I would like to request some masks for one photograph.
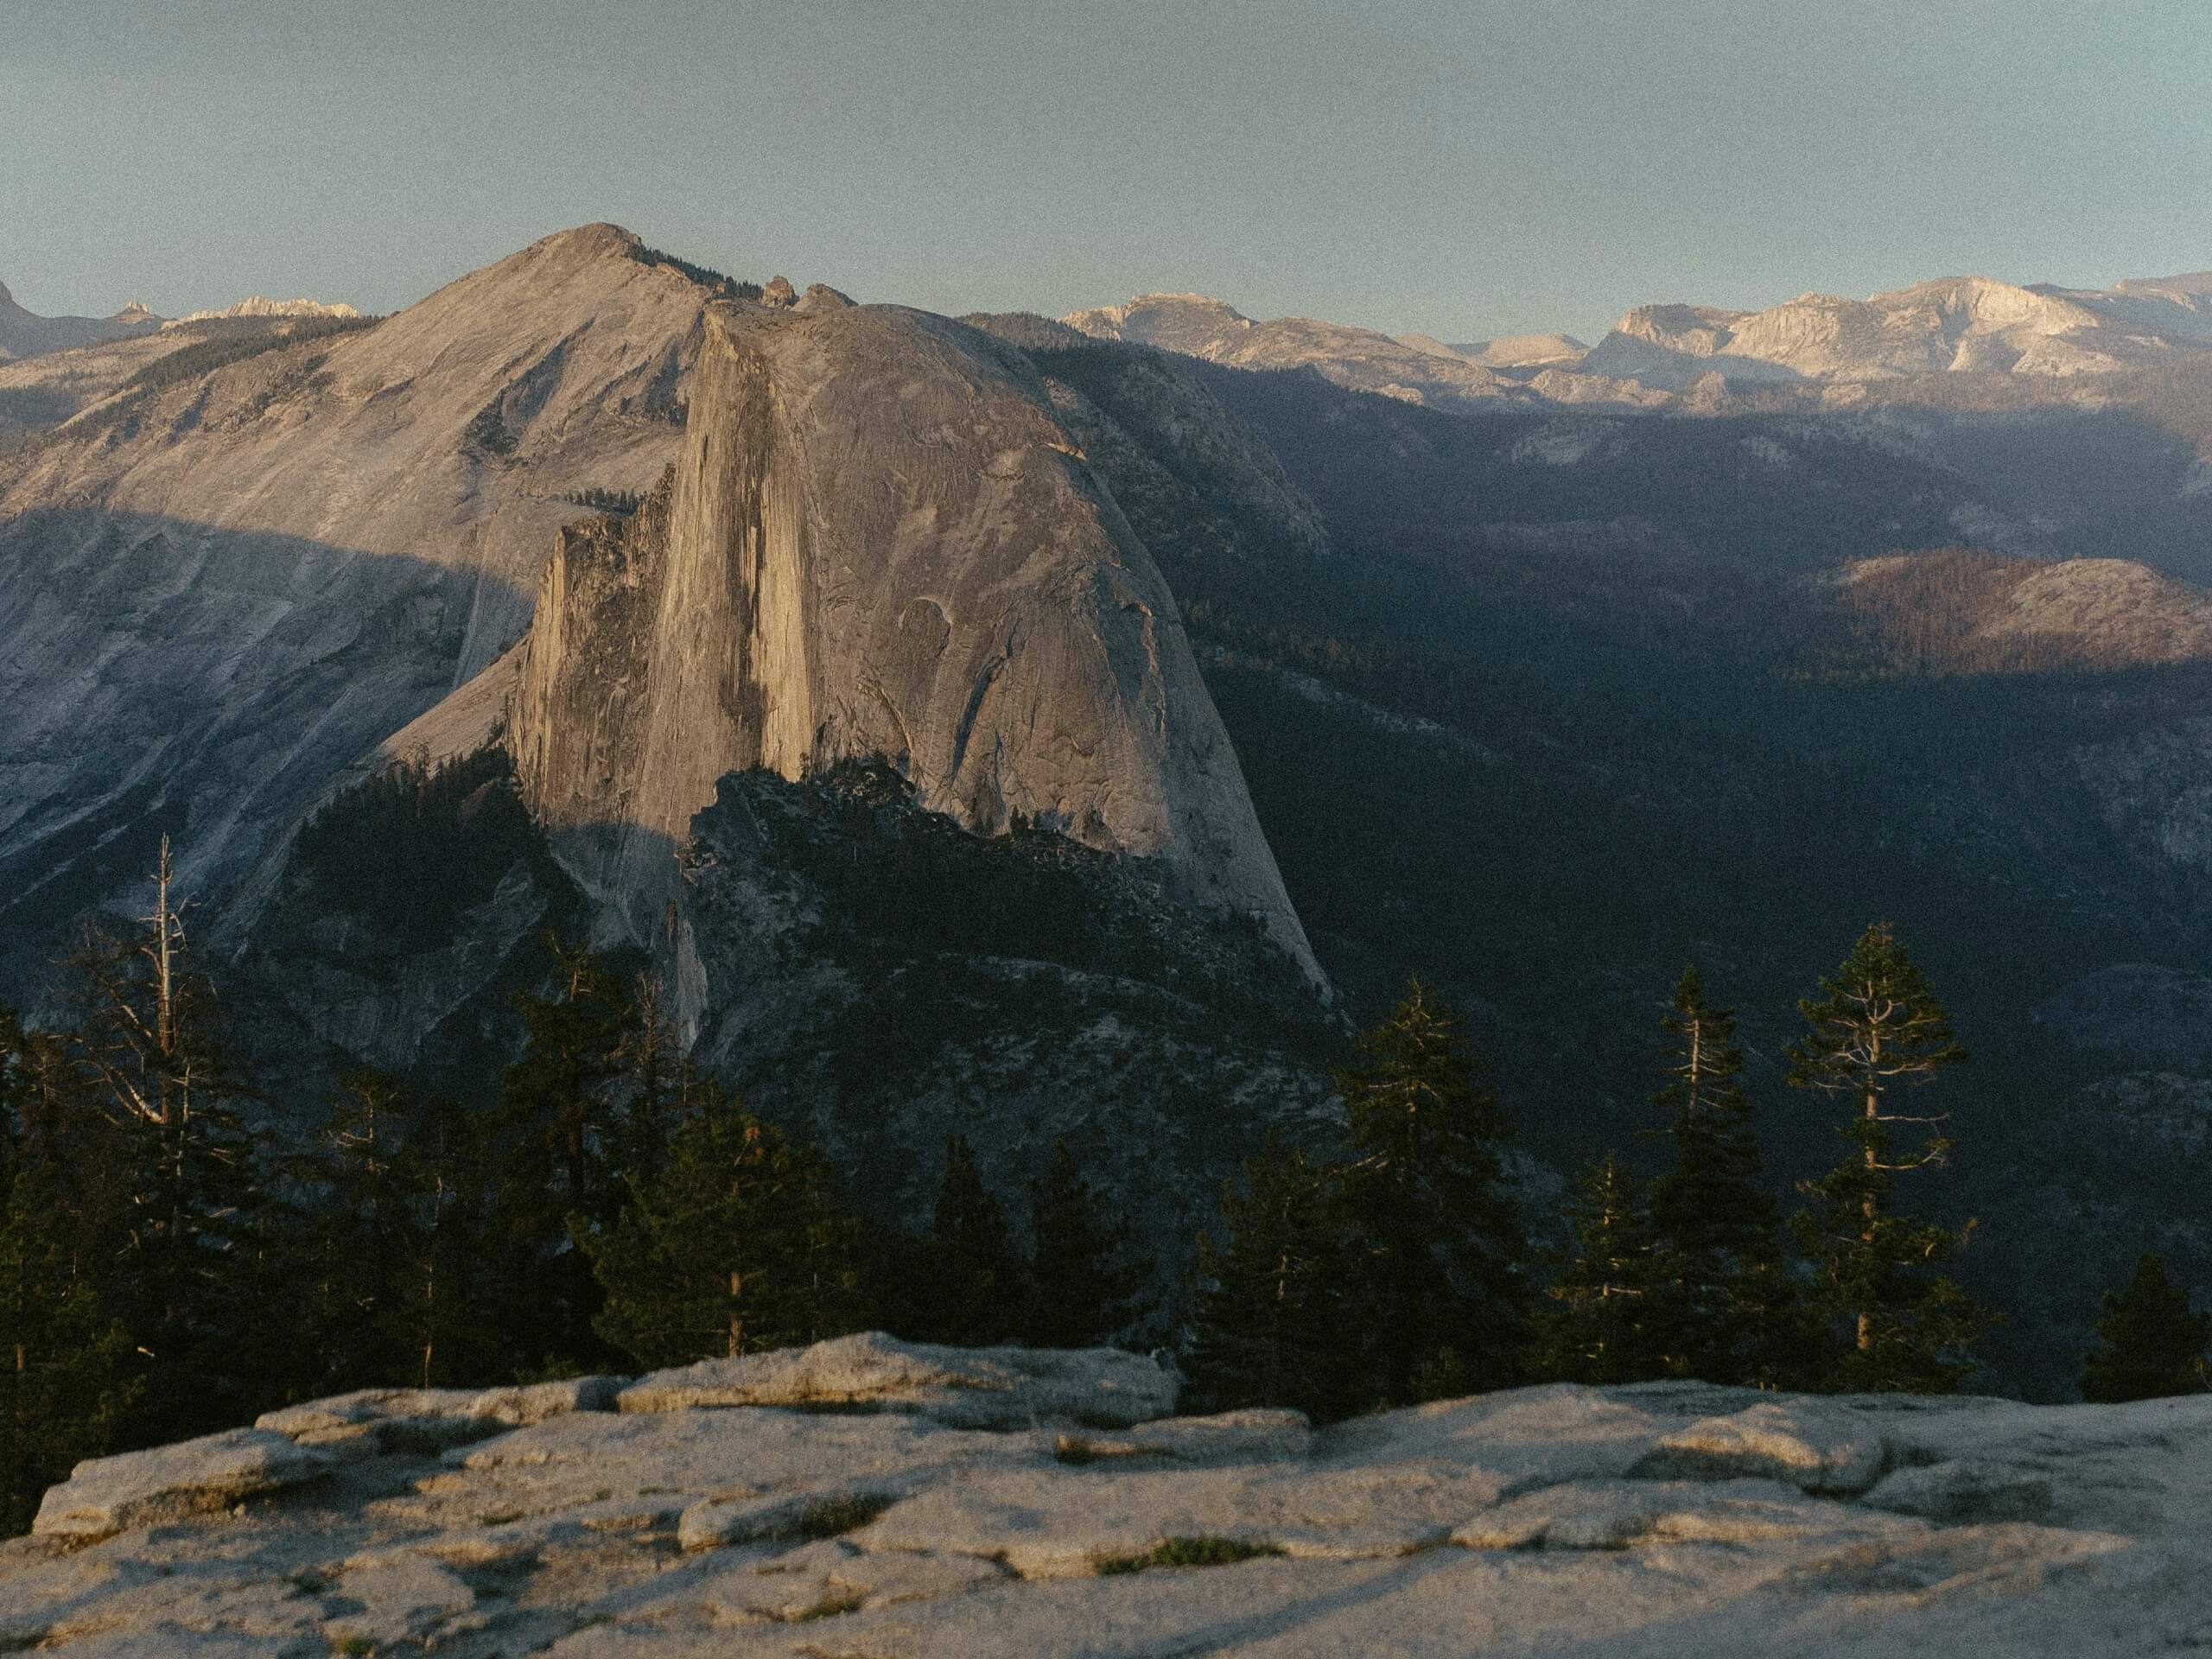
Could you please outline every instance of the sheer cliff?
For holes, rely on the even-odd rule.
[[[508,739],[526,799],[565,862],[601,905],[602,932],[655,943],[678,891],[676,849],[726,773],[760,767],[793,779],[849,759],[884,756],[911,780],[921,805],[986,834],[1026,821],[1095,849],[1158,861],[1180,901],[1255,915],[1307,974],[1319,977],[1164,580],[1021,356],[960,323],[893,307],[855,307],[819,289],[795,306],[721,303],[709,310],[684,446],[666,487],[628,523],[566,530],[547,568],[512,701]]]
[[[177,842],[182,878],[232,934],[248,929],[275,877],[287,836],[337,772],[465,683],[523,632],[555,530],[578,514],[572,492],[648,488],[675,453],[707,287],[652,257],[627,232],[597,225],[550,237],[374,325],[315,339],[267,336],[264,350],[155,359],[0,470],[0,930],[14,962],[41,973],[57,927],[84,906],[120,901],[163,831]]]

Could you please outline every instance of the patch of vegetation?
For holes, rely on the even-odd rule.
[[[416,945],[433,944],[448,934],[463,912],[488,899],[516,861],[537,855],[542,842],[513,785],[511,763],[502,749],[489,747],[435,765],[406,759],[339,793],[300,830],[293,851],[294,867],[313,877],[321,899],[337,909],[372,920],[400,940]]]
[[[760,865],[801,879],[820,894],[825,948],[880,998],[853,1030],[838,1032],[830,1050],[860,1075],[958,1039],[972,1020],[976,1034],[1008,1028],[1065,1029],[1095,1014],[1074,975],[1112,976],[1192,1014],[1199,1007],[1230,1016],[1243,1027],[1305,1041],[1332,1027],[1314,992],[1256,917],[1191,906],[1174,897],[1160,861],[1103,852],[1017,813],[1000,835],[979,835],[919,804],[912,783],[888,761],[845,760],[795,785],[764,771],[724,780],[767,837]],[[916,1020],[895,1017],[893,1007],[912,1001]]]
[[[505,423],[499,399],[495,399],[477,414],[464,430],[462,442],[464,452],[483,458],[512,458],[518,445],[518,436]]]
[[[1092,1567],[1096,1576],[1116,1576],[1141,1572],[1154,1567],[1191,1568],[1227,1566],[1254,1559],[1281,1556],[1284,1553],[1278,1546],[1255,1543],[1217,1535],[1170,1537],[1136,1554],[1104,1554],[1095,1559]]]
[[[644,266],[669,268],[710,291],[718,298],[758,300],[764,291],[760,284],[734,279],[721,272],[693,263],[659,250],[640,245],[630,250],[629,257]]]
[[[849,1493],[810,1502],[803,1507],[797,1528],[800,1538],[817,1541],[842,1535],[870,1524],[899,1500],[897,1494],[881,1492]]]
[[[621,517],[626,517],[635,512],[646,499],[639,493],[593,487],[565,493],[561,498],[563,501]]]
[[[226,334],[172,352],[137,372],[124,383],[122,391],[154,391],[208,375],[223,367],[262,354],[367,330],[384,320],[379,316],[358,317],[302,317],[272,328],[256,328],[235,336]]]
[[[832,1592],[792,1615],[789,1622],[795,1623],[809,1622],[847,1614],[860,1610],[865,1599],[858,1594]]]

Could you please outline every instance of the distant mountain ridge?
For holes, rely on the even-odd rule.
[[[1677,302],[1633,306],[1593,347],[1558,332],[1452,344],[1424,334],[1392,335],[1356,325],[1295,315],[1256,322],[1219,297],[1157,292],[1070,314],[1060,321],[1090,337],[1141,344],[1230,366],[1267,370],[1311,369],[1341,386],[1446,409],[1532,402],[1664,404],[1689,393],[1702,397],[1784,386],[1855,385],[1950,372],[1999,373],[2053,381],[2167,365],[2212,353],[2212,272],[2125,280],[2103,291],[2009,283],[1977,276],[1942,276],[1859,301],[1815,291],[1755,312]]]
[[[1221,300],[1194,294],[1151,294],[1135,296],[1124,304],[1078,311],[1061,319],[1065,325],[1093,338],[1141,344],[1235,367],[1274,370],[1310,368],[1338,385],[1415,404],[1450,406],[1524,395],[1520,387],[1483,363],[1431,340],[1404,340],[1360,327],[1300,316],[1255,322]]]
[[[0,283],[0,359],[34,356],[150,332],[159,327],[164,321],[134,299],[111,317],[41,316],[18,304],[4,283]]]
[[[196,311],[162,325],[166,327],[183,324],[225,319],[296,317],[358,318],[361,314],[355,307],[346,303],[327,303],[304,297],[285,300],[255,295],[226,308]]]

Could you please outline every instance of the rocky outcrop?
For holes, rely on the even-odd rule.
[[[850,1412],[824,1400],[627,1413],[566,1411],[457,1446],[400,1440],[342,1459],[264,1428],[85,1466],[47,1505],[85,1518],[0,1551],[0,1646],[121,1654],[543,1653],[558,1659],[706,1659],[1196,1654],[1424,1656],[1484,1652],[1840,1656],[2014,1653],[2095,1658],[2188,1648],[2202,1630],[2212,1399],[2037,1408],[1986,1398],[1800,1398],[1669,1382],[1607,1389],[1553,1385],[1433,1404],[1314,1429],[1293,1413],[1248,1412],[1096,1432],[1051,1413],[982,1431],[868,1399]],[[1004,1357],[946,1351],[912,1376],[917,1402],[951,1375],[992,1373]],[[1058,1353],[1029,1360],[1099,1381],[1135,1358]],[[794,1375],[844,1372],[820,1347],[780,1357]],[[301,1421],[353,1419],[352,1403],[302,1408]]]
[[[1025,359],[968,327],[905,308],[817,304],[797,310],[736,302],[710,314],[683,450],[667,488],[626,524],[564,531],[546,572],[511,705],[508,740],[528,803],[616,930],[644,942],[662,935],[677,895],[676,850],[725,774],[759,766],[793,779],[852,757],[886,757],[912,782],[924,805],[988,835],[1024,820],[1090,847],[1161,861],[1187,902],[1259,915],[1281,947],[1318,977],[1164,581],[1107,489],[1093,476]]]
[[[626,1413],[658,1412],[704,1407],[779,1406],[901,1411],[958,1427],[1009,1429],[1046,1420],[1122,1428],[1172,1415],[1178,1390],[1177,1376],[1151,1359],[1111,1349],[1064,1351],[1008,1348],[974,1350],[906,1343],[879,1333],[867,1333],[791,1350],[708,1361],[645,1376],[620,1392],[616,1408]]]

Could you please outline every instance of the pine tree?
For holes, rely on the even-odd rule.
[[[2085,1402],[2113,1403],[2204,1392],[2211,1384],[2206,1350],[2212,1342],[2212,1313],[2194,1313],[2188,1292],[2172,1281],[2158,1253],[2141,1253],[2130,1283],[2123,1292],[2105,1292],[2097,1329],[2101,1344],[2088,1357],[2081,1387]]]
[[[1140,1317],[1140,1294],[1151,1270],[1134,1252],[1127,1223],[1108,1217],[1071,1147],[1063,1141],[1056,1144],[1046,1172],[1030,1186],[1033,1249],[1027,1274],[1033,1291],[1023,1339],[1039,1347],[1084,1347],[1109,1343],[1125,1333]]]
[[[596,1325],[601,1335],[645,1366],[661,1367],[815,1341],[863,1328],[868,1316],[859,1272],[858,1224],[836,1202],[823,1160],[708,1090],[703,1106],[673,1135],[666,1172],[657,1182],[633,1178],[627,1201],[612,1229],[585,1242],[606,1300]]]
[[[111,1450],[145,1384],[131,1367],[131,1342],[123,1323],[111,1312],[99,1277],[74,1249],[62,1193],[54,1179],[27,1164],[15,1171],[0,1228],[0,1526],[11,1535],[27,1529],[46,1487],[66,1478],[75,1463]]]
[[[1663,1023],[1670,1036],[1666,1084],[1654,1102],[1671,1111],[1672,1166],[1653,1184],[1650,1197],[1651,1243],[1662,1268],[1663,1313],[1654,1311],[1655,1326],[1664,1332],[1671,1371],[1716,1383],[1745,1383],[1768,1380],[1786,1322],[1789,1283],[1781,1268],[1775,1205],[1764,1183],[1759,1153],[1740,1078],[1741,1061],[1732,1013],[1709,1003],[1695,968],[1686,968],[1676,982]]]
[[[1656,1253],[1644,1198],[1630,1173],[1611,1154],[1589,1172],[1567,1209],[1577,1247],[1548,1293],[1553,1305],[1538,1315],[1535,1357],[1544,1376],[1595,1386],[1656,1379],[1669,1372],[1664,1268]]]
[[[556,988],[552,995],[524,995],[515,999],[527,1033],[524,1053],[503,1073],[494,1122],[505,1150],[496,1185],[494,1243],[499,1253],[500,1323],[525,1352],[552,1363],[596,1363],[605,1353],[592,1329],[600,1293],[587,1261],[575,1246],[572,1227],[597,1233],[614,1222],[623,1191],[611,1167],[610,1143],[620,1137],[623,1054],[635,1017],[611,963],[585,948],[555,944]]]
[[[480,1150],[466,1115],[450,1101],[419,1099],[395,1077],[364,1067],[343,1076],[327,1123],[294,1172],[307,1197],[296,1222],[287,1274],[311,1339],[302,1349],[314,1369],[296,1384],[301,1395],[326,1395],[360,1387],[478,1378],[499,1373],[503,1351],[486,1308]]]
[[[63,1178],[63,1158],[54,1123],[40,1126],[41,1110],[54,1105],[62,1058],[56,1044],[25,1031],[13,1010],[0,1004],[0,1530],[13,1534],[27,1529],[46,1486],[65,1478],[75,1462],[110,1451],[137,1391],[127,1333],[109,1309],[86,1230]]]
[[[1026,1325],[1029,1290],[999,1201],[984,1185],[970,1144],[957,1134],[948,1140],[946,1160],[923,1257],[926,1278],[914,1299],[919,1326],[926,1340],[969,1345],[1003,1342]]]
[[[1223,1239],[1201,1234],[1192,1282],[1194,1316],[1184,1357],[1196,1405],[1212,1411],[1263,1405],[1293,1407],[1321,1419],[1340,1417],[1372,1402],[1366,1313],[1354,1290],[1357,1250],[1332,1171],[1271,1136],[1258,1154],[1245,1164],[1241,1181],[1229,1183],[1222,1202]]]
[[[404,1262],[394,1325],[405,1344],[404,1367],[396,1374],[423,1387],[458,1384],[512,1371],[542,1356],[517,1351],[497,1318],[500,1287],[493,1282],[498,1255],[490,1247],[488,1154],[478,1116],[448,1097],[435,1095],[415,1103],[397,1160],[400,1189],[408,1196],[412,1213],[411,1252]]]
[[[1824,1303],[1849,1325],[1847,1344],[1831,1376],[1804,1379],[1858,1390],[1953,1391],[1974,1367],[1968,1351],[1993,1318],[1939,1270],[1962,1246],[1966,1236],[1896,1211],[1896,1177],[1944,1165],[1953,1143],[1936,1131],[1946,1116],[1900,1113],[1894,1097],[1966,1058],[1944,1008],[1888,923],[1870,926],[1834,976],[1821,982],[1821,995],[1800,1003],[1808,1032],[1790,1049],[1789,1084],[1841,1096],[1851,1115],[1839,1128],[1852,1151],[1833,1172],[1804,1189],[1816,1202],[1798,1225]],[[1916,1146],[1900,1151],[1895,1126],[1929,1130]]]
[[[1354,1149],[1342,1186],[1363,1251],[1360,1293],[1373,1329],[1378,1401],[1402,1402],[1502,1385],[1513,1381],[1528,1335],[1529,1295],[1523,1271],[1529,1249],[1522,1217],[1507,1187],[1503,1165],[1503,1123],[1494,1097],[1477,1086],[1459,1026],[1417,978],[1389,1017],[1357,1040],[1363,1062],[1338,1074]]]
[[[124,1321],[147,1378],[130,1433],[146,1440],[178,1439],[252,1414],[267,1384],[257,1368],[259,1323],[278,1313],[264,1246],[260,1164],[236,1106],[245,1087],[232,1070],[220,1039],[212,986],[189,946],[166,836],[153,874],[154,907],[130,932],[90,931],[71,960],[79,1018],[67,1035],[73,1060],[88,1075],[110,1130],[106,1150],[114,1160],[108,1213],[91,1219],[113,1234],[112,1255],[105,1274],[114,1313]]]

